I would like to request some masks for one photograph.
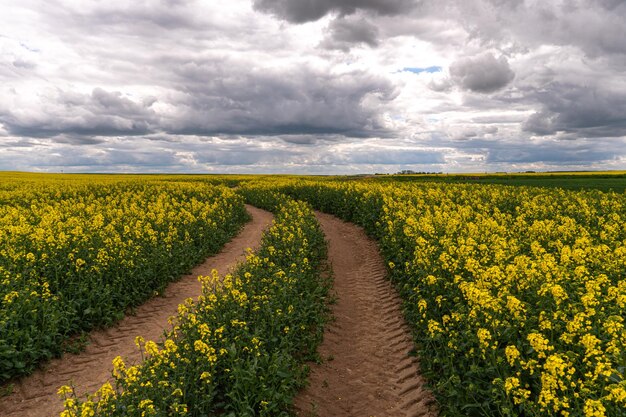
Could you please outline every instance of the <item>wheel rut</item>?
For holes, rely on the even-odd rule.
[[[148,340],[159,340],[163,335],[164,330],[169,329],[168,318],[176,314],[178,305],[190,297],[194,298],[201,294],[201,287],[196,278],[200,275],[209,275],[214,268],[224,273],[245,259],[246,249],[257,247],[260,243],[262,233],[270,224],[273,217],[271,213],[251,206],[245,206],[252,217],[252,221],[245,225],[239,234],[223,247],[221,252],[207,259],[179,280],[170,284],[161,296],[154,297],[135,309],[135,313],[126,317],[111,328],[95,331],[89,334],[88,343],[85,350],[76,355],[67,353],[62,357],[48,362],[32,375],[17,380],[10,395],[0,398],[0,417],[47,417],[58,416],[62,409],[62,405],[56,393],[60,386],[71,383],[75,386],[78,394],[91,393],[111,378],[112,360],[119,355],[123,357],[127,363],[136,363],[141,360],[140,353],[134,342],[136,336],[141,336]]]
[[[418,359],[408,354],[413,348],[410,331],[403,318],[400,299],[391,284],[386,278],[386,269],[375,242],[367,237],[361,228],[323,213],[316,213],[329,243],[329,258],[334,274],[334,290],[338,301],[331,306],[335,320],[325,328],[324,340],[318,350],[322,360],[321,364],[311,366],[309,385],[298,394],[294,404],[297,414],[301,417],[397,417],[437,416],[434,398],[426,388],[425,380],[420,376]]]

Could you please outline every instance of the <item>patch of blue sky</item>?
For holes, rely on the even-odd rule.
[[[438,66],[432,66],[428,67],[423,67],[425,68],[417,67],[406,67],[401,70],[403,72],[411,72],[417,74],[425,72],[426,73],[433,73],[440,72],[442,71],[442,67]]]

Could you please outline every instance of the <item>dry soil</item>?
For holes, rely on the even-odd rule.
[[[402,316],[400,299],[387,279],[385,266],[375,242],[367,236],[361,228],[342,221],[330,215],[318,213],[318,217],[329,244],[329,258],[334,274],[334,290],[338,301],[332,307],[335,320],[325,329],[324,340],[318,351],[322,359],[322,364],[311,366],[309,385],[296,397],[295,404],[298,415],[302,417],[392,417],[437,416],[433,395],[425,388],[425,382],[419,374],[418,358],[410,355],[413,345],[410,332]]]

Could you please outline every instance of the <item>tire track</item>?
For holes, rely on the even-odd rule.
[[[45,417],[58,416],[62,409],[62,404],[56,394],[58,388],[71,382],[80,394],[93,392],[111,377],[112,361],[119,354],[129,363],[138,363],[141,359],[140,354],[134,342],[136,336],[141,336],[148,340],[160,340],[165,329],[169,329],[168,318],[176,314],[178,305],[190,297],[194,298],[201,294],[201,287],[196,278],[200,275],[210,275],[213,269],[217,269],[223,273],[245,259],[245,248],[258,246],[264,229],[268,227],[272,219],[271,213],[249,206],[245,206],[252,217],[252,221],[245,225],[241,232],[226,245],[220,253],[207,259],[178,281],[171,283],[161,296],[153,298],[135,309],[135,314],[126,317],[113,327],[92,332],[89,336],[88,346],[78,355],[66,354],[43,365],[41,369],[29,376],[19,379],[15,384],[11,395],[0,398],[0,417]]]
[[[392,285],[386,278],[386,269],[375,242],[367,237],[361,228],[326,214],[318,213],[318,218],[329,242],[329,257],[334,273],[334,290],[337,296],[337,303],[332,306],[335,319],[325,330],[324,340],[319,349],[323,364],[311,366],[309,384],[296,398],[294,404],[299,417],[398,417],[437,416],[433,396],[425,387],[425,381],[419,374],[419,361],[408,354],[413,348],[410,331],[403,318],[400,300]]]

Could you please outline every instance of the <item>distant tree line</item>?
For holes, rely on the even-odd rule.
[[[442,172],[430,172],[420,171],[406,170],[402,170],[398,172],[393,175],[433,175],[442,174]]]

